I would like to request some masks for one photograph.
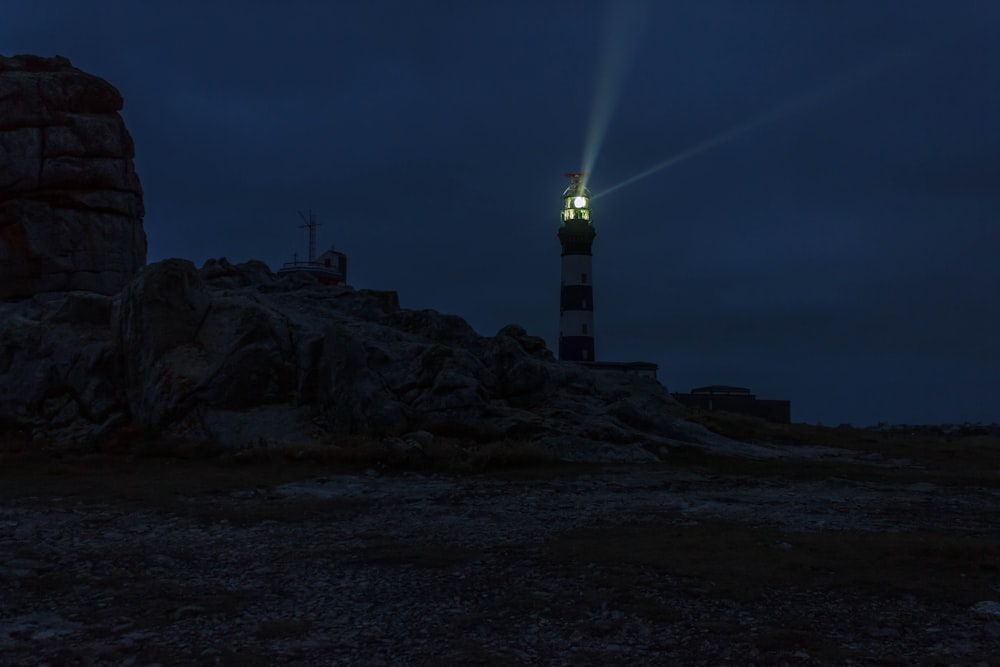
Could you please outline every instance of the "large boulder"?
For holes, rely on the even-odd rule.
[[[141,185],[134,169],[134,144],[119,113],[123,105],[122,97],[110,83],[73,67],[67,59],[21,55],[9,58],[0,56],[0,299],[18,299],[45,292],[81,290],[107,295],[117,294],[146,262],[146,240],[142,225],[144,212]]]
[[[148,266],[123,291],[113,319],[114,338],[123,362],[125,383],[132,413],[143,426],[154,431],[162,429],[169,419],[178,417],[178,406],[191,398],[195,390],[207,377],[211,363],[196,339],[208,314],[212,297],[189,260],[171,259]]]
[[[65,443],[99,439],[130,420],[120,376],[121,369],[118,353],[110,332],[111,298],[90,293],[49,294],[15,303],[0,301],[0,427],[27,432],[32,439]]]

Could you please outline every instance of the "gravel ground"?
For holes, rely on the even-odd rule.
[[[146,494],[120,489],[113,478],[59,495],[24,484],[6,492],[0,512],[0,659],[3,665],[456,665],[702,664],[709,665],[912,664],[1000,665],[1000,491],[990,486],[947,486],[925,481],[890,484],[828,476],[809,479],[721,474],[694,468],[618,466],[573,473],[514,477],[368,473],[335,475],[277,483],[235,483]],[[932,579],[936,568],[972,582],[958,594],[936,594],[919,581],[908,587],[859,584],[822,558],[788,561],[822,539],[893,539],[916,534],[972,542],[956,556],[942,547],[920,572]],[[706,563],[728,549],[753,565],[729,577]],[[659,559],[674,541],[684,551]],[[771,561],[790,564],[786,573],[768,568]]]

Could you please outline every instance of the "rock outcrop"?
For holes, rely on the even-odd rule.
[[[297,277],[277,278],[260,262],[237,265],[214,259],[198,270],[190,261],[173,259],[148,265],[115,297],[81,292],[45,294],[16,302],[0,303],[0,426],[39,439],[72,442],[99,441],[124,424],[138,424],[148,434],[232,447],[337,442],[344,434],[410,438],[419,444],[431,434],[480,441],[515,438],[538,442],[566,459],[643,460],[678,442],[717,443],[718,437],[669,415],[672,398],[653,379],[603,372],[554,360],[543,341],[512,324],[491,337],[479,336],[461,317],[401,308],[395,293],[323,285]]]
[[[123,108],[122,96],[110,83],[73,67],[67,59],[21,55],[10,58],[0,56],[0,300],[21,298],[44,292],[82,290],[105,295],[117,294],[146,262],[146,240],[142,225],[144,212],[141,186],[133,166],[134,144],[118,112]]]

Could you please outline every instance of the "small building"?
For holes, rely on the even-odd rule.
[[[711,411],[722,411],[759,417],[775,423],[790,423],[790,400],[759,399],[747,388],[722,385],[712,385],[692,389],[690,393],[672,393],[673,398],[684,406]]]
[[[277,275],[282,276],[294,274],[308,274],[314,276],[321,284],[336,285],[343,285],[347,283],[347,255],[332,248],[316,257],[316,228],[320,225],[316,221],[316,216],[311,211],[307,217],[300,214],[307,223],[300,227],[308,229],[309,237],[308,259],[304,261],[298,260],[297,254],[291,262],[287,262],[277,271]]]
[[[286,262],[277,272],[278,276],[296,273],[307,273],[316,277],[320,283],[334,285],[347,284],[347,255],[331,248],[314,259],[307,261],[296,261]]]

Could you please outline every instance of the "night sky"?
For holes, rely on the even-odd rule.
[[[556,234],[565,172],[580,170],[596,91],[615,105],[588,185],[596,195],[648,168],[766,114],[767,123],[593,201],[596,346],[599,360],[657,362],[661,381],[674,392],[712,383],[746,386],[763,398],[791,398],[793,420],[827,424],[1000,422],[1000,4],[993,0],[929,1],[663,0],[632,8],[621,2],[497,1],[99,1],[36,1],[6,6],[0,29],[0,54],[66,55],[79,68],[105,78],[122,92],[145,194],[149,262],[166,258],[264,260],[274,269],[307,249],[298,210],[318,214],[320,250],[332,244],[348,254],[354,287],[399,290],[402,305],[459,314],[486,336],[515,321],[556,348],[560,255]],[[601,86],[603,53],[622,66]]]

